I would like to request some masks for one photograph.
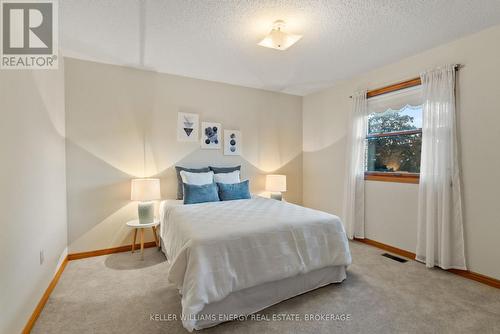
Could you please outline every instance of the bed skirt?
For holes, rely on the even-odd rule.
[[[201,312],[196,317],[195,329],[198,330],[214,326],[229,320],[218,320],[221,319],[234,319],[238,317],[253,314],[273,305],[296,296],[332,283],[341,283],[346,277],[346,266],[331,266],[312,271],[306,274],[302,274],[276,281],[263,284],[231,293],[225,298],[219,301],[213,303],[207,304]],[[163,241],[161,240],[162,251],[164,250],[163,245]]]
[[[197,330],[213,326],[226,321],[210,320],[215,318],[220,319],[220,314],[225,319],[234,319],[235,315],[247,315],[252,314],[285,300],[329,284],[342,282],[346,277],[346,266],[331,266],[303,274],[281,280],[267,283],[253,287],[238,291],[232,293],[220,301],[209,304],[201,311],[195,326]]]

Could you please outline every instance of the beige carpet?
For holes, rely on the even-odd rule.
[[[381,250],[354,241],[351,245],[354,263],[349,267],[347,280],[340,284],[334,284],[285,301],[262,312],[261,321],[253,320],[230,322],[202,331],[203,333],[402,333],[500,333],[500,290],[496,289],[438,270],[427,270],[424,265],[415,262],[399,263],[381,256]],[[32,333],[187,333],[179,321],[167,321],[168,314],[176,314],[179,318],[180,298],[177,291],[165,281],[168,266],[162,253],[154,249],[146,249],[145,261],[139,261],[139,254],[123,253],[75,261],[69,263],[36,324]],[[304,321],[306,314],[321,314],[349,315],[350,320]],[[301,321],[265,321],[264,315],[270,319],[280,313],[299,314]],[[160,321],[150,320],[150,314],[159,314]]]

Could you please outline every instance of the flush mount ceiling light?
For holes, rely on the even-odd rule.
[[[273,27],[269,34],[262,40],[258,44],[258,45],[279,50],[285,50],[294,44],[303,37],[300,35],[296,35],[287,33],[282,30],[285,26],[285,22],[281,20],[278,20],[273,23]]]

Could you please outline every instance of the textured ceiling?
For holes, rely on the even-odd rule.
[[[500,23],[500,1],[496,0],[315,0],[249,0],[245,1],[205,0],[62,0],[61,5],[61,47],[65,56],[144,68],[161,72],[300,95],[304,95],[331,85],[336,82],[415,53]],[[287,21],[288,31],[305,35],[303,39],[285,52],[260,47],[255,44],[267,34],[276,18]]]

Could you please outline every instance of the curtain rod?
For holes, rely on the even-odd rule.
[[[421,80],[420,77],[415,78],[394,84],[380,88],[368,91],[367,94],[367,98],[375,97],[376,96],[381,95],[395,91],[417,86],[421,84]],[[455,70],[458,70],[466,66],[462,64],[455,64]],[[352,95],[348,97],[352,99]]]

